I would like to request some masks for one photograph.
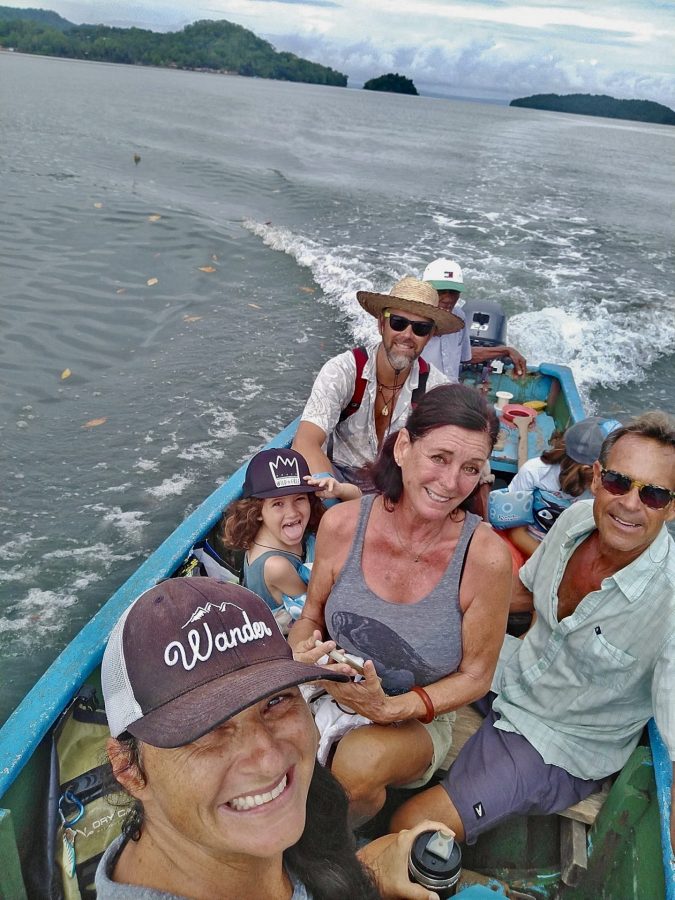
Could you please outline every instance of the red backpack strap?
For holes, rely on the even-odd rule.
[[[339,422],[342,422],[358,410],[361,404],[366,387],[367,381],[363,376],[363,372],[369,356],[365,347],[360,346],[352,349],[356,366],[356,372],[354,390],[352,397],[347,406],[343,409],[339,418]]]
[[[411,400],[411,405],[413,409],[417,404],[421,400],[425,393],[430,369],[429,363],[420,356],[418,359],[419,367],[419,371],[418,386],[412,391]]]

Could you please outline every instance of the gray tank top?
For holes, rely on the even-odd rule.
[[[459,586],[464,561],[471,538],[481,520],[477,515],[467,512],[455,552],[439,582],[427,595],[415,603],[402,605],[385,600],[368,588],[363,575],[361,561],[365,534],[375,495],[362,496],[358,523],[348,558],[328,598],[325,609],[325,620],[330,637],[349,652],[373,661],[387,693],[403,693],[415,685],[424,687],[456,671],[462,658],[462,614],[459,601]]]

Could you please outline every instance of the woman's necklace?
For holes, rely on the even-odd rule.
[[[270,550],[287,553],[296,557],[299,559],[302,559],[302,555],[293,552],[289,550],[284,549],[263,544],[254,540],[252,543],[257,546]]]
[[[411,555],[415,564],[419,563],[420,559],[431,545],[438,540],[443,529],[443,524],[436,534],[432,535],[431,539],[425,543],[423,547],[415,552],[411,551],[410,547],[402,541],[396,521],[396,514],[394,509],[393,521],[395,533],[398,541],[402,549]]]

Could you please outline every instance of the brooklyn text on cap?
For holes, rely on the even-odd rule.
[[[204,735],[248,707],[291,686],[323,679],[344,681],[349,679],[320,667],[296,662],[268,606],[254,593],[242,587],[204,577],[166,579],[140,596],[124,613],[112,631],[102,662],[102,686],[111,734],[115,737],[126,731],[145,742],[163,748],[183,746]]]
[[[464,288],[462,269],[457,263],[452,260],[444,258],[439,258],[428,264],[423,273],[422,280],[431,283],[436,290],[455,290],[461,292]]]
[[[574,461],[583,465],[592,465],[599,457],[603,442],[610,432],[617,428],[621,427],[621,423],[616,420],[595,416],[587,418],[568,428],[564,435],[565,441],[565,453]]]
[[[410,312],[433,321],[439,334],[452,333],[462,330],[464,323],[462,319],[440,308],[438,294],[435,288],[427,282],[421,281],[411,276],[406,276],[393,286],[388,294],[383,294],[365,291],[357,291],[357,301],[370,314],[378,318],[386,308]]]
[[[279,497],[297,493],[308,493],[316,491],[316,487],[307,484],[303,479],[310,474],[309,468],[303,456],[295,450],[287,449],[271,449],[259,452],[251,460],[247,468],[242,494],[244,498],[252,497],[261,498]]]

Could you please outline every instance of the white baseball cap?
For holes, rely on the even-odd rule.
[[[422,280],[431,283],[436,290],[455,290],[461,292],[464,287],[462,271],[461,267],[454,261],[446,258],[439,258],[428,264],[423,273]]]

